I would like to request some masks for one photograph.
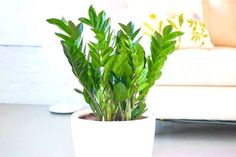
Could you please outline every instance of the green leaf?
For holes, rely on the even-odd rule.
[[[75,91],[80,94],[84,94],[82,93],[84,92],[76,88],[74,88]]]
[[[102,51],[101,55],[103,56],[102,59],[102,61],[101,61],[103,65],[105,62],[106,64],[106,62],[110,56],[113,51],[114,50],[110,47],[106,49],[104,50],[106,51]]]
[[[68,22],[68,26],[69,26],[71,30],[75,30],[76,27],[74,23],[70,20]]]
[[[156,31],[154,33],[154,37],[155,39],[158,43],[160,46],[162,43],[162,38],[163,38],[161,34]]]
[[[181,36],[185,33],[178,31],[174,31],[176,32],[173,32],[163,37],[165,38],[163,39],[165,42],[176,39],[176,38]]]
[[[102,49],[101,55],[104,56],[108,54],[112,54],[110,53],[113,52],[113,48],[111,47],[109,47],[107,48],[103,50]]]
[[[61,20],[55,18],[54,18],[47,19],[47,22],[54,25],[58,26],[58,27],[69,35],[71,34],[71,30],[70,30],[69,26],[68,26]]]
[[[92,25],[89,19],[85,18],[81,17],[83,18],[79,18],[79,22],[80,21],[85,24],[89,26],[93,26]]]
[[[60,33],[55,33],[56,35],[57,36],[61,38],[66,41],[71,42],[69,43],[73,44],[73,40],[68,36]]]
[[[127,26],[121,23],[119,23],[119,26],[124,30],[122,31],[127,32]]]
[[[104,24],[105,19],[106,17],[106,13],[103,11],[101,11],[98,15],[98,24],[97,24],[100,29]]]
[[[146,79],[148,71],[148,69],[143,69],[140,76],[138,76],[137,81],[138,85],[139,84],[143,83]]]
[[[146,112],[147,108],[146,110],[146,104],[144,102],[140,101],[139,105],[136,106],[132,111],[132,119],[139,119],[142,115],[142,114]]]
[[[133,22],[129,22],[127,25],[127,32],[126,32],[131,38],[131,36],[134,32],[134,23]]]
[[[154,80],[156,80],[160,78],[162,74],[162,72],[160,71],[156,71],[154,75]],[[154,81],[153,82],[154,84]]]
[[[113,65],[112,70],[116,75],[120,75],[120,72],[123,70],[125,70],[120,67],[124,64],[124,63],[126,59],[126,56],[124,54],[120,54],[116,56],[115,59],[115,63],[117,63]]]
[[[90,55],[92,59],[92,63],[95,69],[96,68],[100,67],[100,59],[99,55],[96,51],[91,50],[89,51],[89,55]]]
[[[145,66],[141,65],[137,67],[136,67],[135,72],[137,75],[141,75],[140,74],[142,71],[144,67]]]
[[[93,6],[91,5],[89,8],[88,14],[89,14],[90,21],[93,27],[96,27],[97,25],[97,15],[95,10]]]
[[[170,34],[172,32],[173,28],[171,25],[166,25],[168,26],[165,26],[163,30],[163,34],[164,36]]]
[[[77,34],[76,32],[77,37],[80,37],[83,31],[83,24],[81,23],[77,25],[76,28]]]
[[[176,42],[175,40],[170,40],[172,41],[168,41],[164,43],[163,42],[162,49],[163,49],[167,48],[173,45],[175,46]]]
[[[114,90],[113,88],[114,92],[114,95],[119,102],[121,102],[125,100],[127,96],[127,89],[125,85],[126,84],[121,83],[123,82],[119,82],[114,85]]]
[[[124,71],[125,75],[127,79],[126,82],[127,80],[127,84],[130,84],[131,82],[131,77],[132,77],[134,73],[133,68],[133,66],[132,66],[126,62],[127,63],[123,63],[125,64],[124,67],[126,67]]]
[[[155,40],[157,39],[152,36],[151,39],[151,49],[152,47],[151,51],[152,49],[152,54],[156,54],[156,50],[160,48],[161,47],[161,43],[160,45],[157,40]]]
[[[162,52],[163,54],[168,55],[172,53],[172,51],[173,53],[175,49],[175,45],[173,44],[163,49]]]
[[[131,39],[134,40],[136,36],[137,36],[141,29],[140,27],[139,29],[138,29],[132,34]]]
[[[111,56],[108,61],[105,65],[104,68],[103,78],[105,82],[108,80],[108,76],[110,72],[115,59],[115,56]]]
[[[148,87],[149,84],[146,82],[142,84],[138,87],[138,92],[142,91],[144,88]]]

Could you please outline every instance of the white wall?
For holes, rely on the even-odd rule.
[[[47,18],[55,17],[60,18],[63,16],[66,18],[75,20],[79,17],[87,14],[87,9],[90,4],[91,0],[44,0],[40,1],[32,0],[10,0],[6,1],[2,1],[0,7],[0,79],[0,103],[38,104],[46,104],[71,103],[71,104],[80,102],[81,97],[78,97],[78,94],[73,91],[73,88],[77,86],[77,81],[74,76],[73,76],[64,56],[58,40],[54,35],[54,32],[58,30],[53,26],[46,23]],[[125,6],[124,1],[116,1],[115,3],[111,0],[96,0],[96,6],[99,8],[105,8],[110,14]],[[30,47],[25,47],[26,45]]]
[[[1,1],[0,10],[0,22],[1,20],[0,29],[0,44],[4,44],[31,45],[38,45],[39,41],[37,37],[37,33],[36,29],[37,25],[35,17],[36,13],[34,7],[34,0],[19,0],[21,1],[13,0],[4,0],[6,1]]]
[[[79,16],[83,16],[87,14],[87,9],[92,2],[95,6],[100,9],[104,9],[110,14],[121,8],[125,6],[125,0],[120,0],[115,2],[110,0],[66,0],[43,0],[39,1],[33,0],[7,0],[1,1],[0,10],[0,22],[1,20],[0,29],[0,44],[28,45],[42,45],[47,38],[48,34],[44,32],[47,31],[48,26],[46,22],[46,18],[55,17],[60,18],[63,16],[67,18],[77,20]]]
[[[0,60],[1,58],[0,67],[0,79],[1,77],[0,86],[0,102],[11,103],[34,103],[36,104],[53,101],[49,93],[52,93],[53,88],[49,88],[46,86],[52,87],[52,80],[50,80],[50,74],[47,69],[46,65],[46,61],[40,53],[40,48],[36,48],[12,47],[0,47]],[[46,97],[49,100],[45,101]]]

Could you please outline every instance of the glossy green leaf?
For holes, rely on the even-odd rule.
[[[126,84],[121,83],[123,82],[119,82],[114,85],[114,90],[113,88],[115,98],[120,102],[124,101],[126,99],[127,95],[127,89],[125,85]]]
[[[176,31],[174,32],[173,32],[165,36],[163,40],[166,42],[172,40],[176,39],[176,38],[181,36],[185,33],[177,31]]]
[[[83,18],[79,18],[79,22],[80,20],[81,22],[90,26],[91,26],[91,23],[89,19],[85,18],[81,17]]]
[[[173,28],[171,25],[166,25],[168,26],[165,26],[163,30],[163,34],[164,36],[170,34],[172,32]]]
[[[68,36],[61,33],[55,33],[55,35],[66,41],[71,42],[69,43],[73,44],[73,40]]]
[[[51,19],[47,19],[47,22],[51,24],[53,24],[57,26],[62,30],[68,34],[69,36],[71,34],[71,30],[70,30],[69,26],[68,26],[61,20],[54,18],[49,18]]]
[[[142,91],[144,88],[148,87],[149,84],[148,83],[144,83],[142,84],[138,87],[138,91]]]
[[[91,5],[89,8],[88,14],[89,14],[90,21],[93,27],[96,27],[97,23],[97,15],[95,10],[93,6]]]

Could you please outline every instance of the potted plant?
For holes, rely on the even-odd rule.
[[[91,108],[91,112],[83,111],[78,111],[73,114],[71,119],[72,131],[75,153],[77,157],[132,157],[151,157],[154,139],[155,125],[155,118],[148,116],[144,116],[146,109],[145,99],[149,90],[161,75],[161,70],[168,56],[175,50],[176,38],[184,33],[177,31],[173,31],[170,25],[164,27],[162,33],[155,32],[151,37],[150,56],[147,56],[143,48],[140,43],[141,37],[138,36],[140,29],[135,29],[132,21],[125,25],[120,23],[120,30],[114,32],[111,27],[110,18],[107,18],[104,11],[97,13],[91,5],[88,12],[89,18],[80,17],[78,24],[64,19],[57,19],[53,18],[46,20],[51,24],[58,26],[64,33],[55,33],[61,40],[62,47],[74,74],[77,78],[83,88],[81,89],[76,88],[75,91],[83,95],[84,98]],[[84,25],[90,28],[95,37],[88,42],[84,42],[83,37],[83,29]]]

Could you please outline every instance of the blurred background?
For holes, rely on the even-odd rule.
[[[87,12],[87,9],[92,2],[88,0],[70,0],[66,1],[60,0],[52,0],[48,1],[44,0],[40,1],[32,0],[23,0],[19,1],[13,0],[10,0],[1,2],[0,9],[0,62],[0,103],[29,104],[41,104],[49,105],[65,103],[78,103],[78,95],[73,90],[78,84],[71,72],[60,46],[59,39],[54,36],[54,32],[59,30],[46,22],[46,19],[54,17],[59,18],[64,17],[68,19],[72,19],[76,21],[81,15],[86,16]],[[116,10],[109,8],[113,5],[112,1],[104,0],[99,0],[93,4],[101,8],[107,9],[107,12],[112,12]],[[115,4],[117,9],[126,5],[121,1]]]

